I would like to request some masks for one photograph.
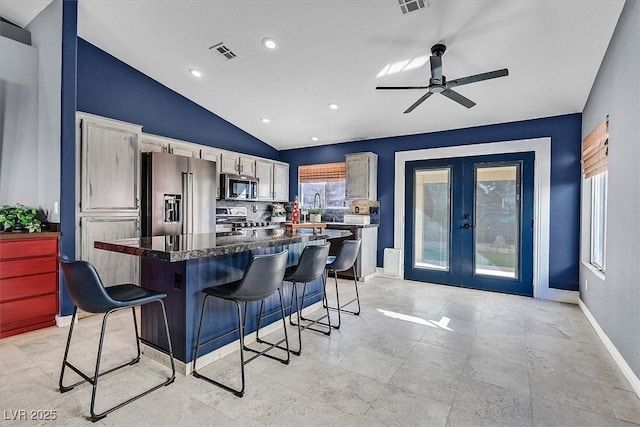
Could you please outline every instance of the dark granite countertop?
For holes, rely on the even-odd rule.
[[[282,228],[272,229],[239,231],[224,233],[213,233],[124,239],[113,242],[107,242],[95,241],[94,248],[172,262],[184,261],[192,259],[220,256],[256,249],[324,239],[329,239],[349,236],[350,232],[341,230],[327,230],[323,233],[314,235],[310,230],[300,230],[294,234]]]
[[[370,228],[379,227],[379,224],[355,224],[340,222],[325,222],[327,229],[342,230],[350,229],[355,228]]]

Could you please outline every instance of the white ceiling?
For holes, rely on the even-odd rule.
[[[0,0],[0,16],[17,25],[23,28],[29,24],[38,14],[50,4],[52,0]]]
[[[215,1],[81,0],[79,4],[79,33],[81,37],[272,146],[281,149],[443,130],[578,112],[582,110],[625,0],[487,1],[431,0],[429,8],[403,16],[395,0],[245,0]],[[448,80],[508,67],[510,76],[458,87],[456,91],[478,103],[470,110],[436,94],[408,115],[402,112],[425,92],[419,91],[375,91],[376,85],[427,85],[429,76],[428,62],[420,68],[377,77],[383,66],[430,54],[430,46],[438,42],[448,45],[443,60],[443,71]],[[208,47],[222,41],[238,56],[229,62]],[[260,44],[264,37],[272,37],[280,44],[278,49],[270,52]],[[203,77],[198,80],[187,73],[191,67],[202,71]],[[262,116],[272,120],[267,125],[259,121]],[[330,102],[340,106],[335,111],[328,108]]]

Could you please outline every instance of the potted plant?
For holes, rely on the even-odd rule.
[[[26,207],[18,203],[15,206],[5,205],[0,208],[0,223],[5,231],[19,231],[38,232],[42,231],[42,222],[36,218],[37,213],[36,209]]]
[[[316,208],[312,208],[308,210],[309,216],[309,221],[313,223],[317,223],[321,222],[321,216],[323,212],[323,209]]]

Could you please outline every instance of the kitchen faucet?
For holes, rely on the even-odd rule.
[[[316,209],[316,197],[318,201],[318,208],[321,208],[321,197],[319,193],[317,191],[314,195],[314,199],[313,204],[314,209]]]

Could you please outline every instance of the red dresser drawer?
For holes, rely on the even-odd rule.
[[[45,239],[33,239],[17,240],[3,241],[0,247],[0,260],[49,255],[55,255],[58,253],[57,242],[56,238]]]
[[[46,257],[32,258],[4,261],[0,262],[0,279],[4,279],[13,277],[53,272],[57,272],[57,256],[48,256]]]
[[[51,293],[57,293],[57,272],[49,273],[3,279],[0,283],[0,302],[5,302],[13,300]]]
[[[7,329],[11,329],[15,326],[21,326],[28,323],[32,319],[46,316],[53,320],[57,312],[57,308],[58,298],[57,294],[51,294],[42,296],[15,301],[0,303],[0,326],[3,332]]]

